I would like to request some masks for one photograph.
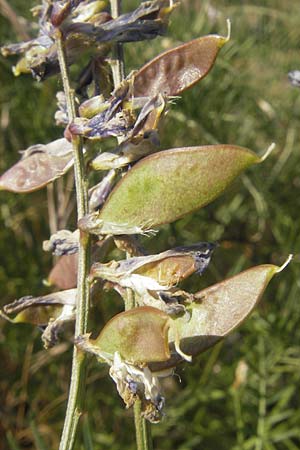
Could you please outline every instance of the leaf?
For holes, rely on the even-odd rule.
[[[221,282],[211,286],[199,292],[194,296],[198,298],[198,301],[192,303],[189,310],[181,317],[172,320],[176,326],[170,326],[169,339],[172,348],[175,344],[176,340],[179,340],[182,351],[189,355],[195,356],[203,352],[226,336],[242,323],[250,314],[261,298],[268,284],[274,275],[282,270],[292,258],[290,256],[286,263],[281,267],[270,264],[255,266]],[[181,359],[178,354],[172,353],[172,358],[166,363],[153,365],[153,371],[160,370],[175,366]]]
[[[217,35],[209,35],[191,41],[167,51],[161,54],[142,67],[134,76],[134,97],[140,97],[153,96],[159,93],[168,96],[176,96],[180,94],[185,90],[191,87],[206,76],[213,66],[219,51],[230,38]]]
[[[121,180],[112,191],[101,211],[84,217],[78,224],[81,229],[97,234],[134,234],[146,232],[157,226],[171,222],[208,204],[220,195],[241,172],[251,165],[259,163],[263,160],[251,151],[242,147],[227,145],[212,145],[210,146],[180,148],[167,150],[148,156],[136,164]]]
[[[14,165],[3,174],[0,178],[0,190],[5,190],[18,193],[28,193],[40,189],[64,174],[73,164],[73,159],[72,144],[63,138],[50,143],[46,145],[36,145],[28,148],[23,154],[21,160]]]
[[[152,361],[167,361],[170,357],[168,342],[168,333],[170,320],[169,316],[156,308],[148,307],[139,307],[118,314],[111,319],[105,326],[95,340],[89,339],[89,335],[79,336],[76,341],[76,345],[83,350],[93,353],[101,359],[106,360],[113,360],[114,355],[117,351],[123,360],[133,364],[138,365]]]
[[[80,5],[81,1],[68,0],[67,2],[54,2],[51,17],[53,25],[61,26],[65,39],[65,47],[68,65],[72,65],[84,52],[96,47],[97,55],[105,57],[111,48],[111,42],[131,42],[154,38],[165,33],[169,15],[177,4],[176,2],[170,6],[169,0],[145,1],[135,10],[129,13],[121,15],[114,21],[106,11],[100,12],[107,2],[84,2],[84,5]],[[32,73],[35,78],[41,80],[58,72],[59,68],[56,44],[53,39],[52,27],[47,20],[50,15],[45,5],[40,11],[40,32],[38,37],[30,41],[1,47],[2,56],[24,53],[24,57],[14,66],[14,73],[17,77],[22,73]],[[79,2],[79,9],[75,8]],[[92,8],[94,3],[97,8]]]

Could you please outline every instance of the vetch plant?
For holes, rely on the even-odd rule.
[[[23,151],[21,159],[0,177],[0,189],[20,193],[27,193],[48,186],[74,168],[77,210],[77,229],[56,229],[42,247],[60,258],[48,278],[62,290],[39,297],[23,297],[3,307],[2,316],[14,323],[27,322],[43,327],[42,338],[46,349],[55,345],[66,321],[75,321],[74,343],[71,384],[60,450],[74,449],[78,422],[83,410],[83,395],[87,354],[93,354],[101,364],[106,364],[126,407],[134,407],[138,449],[152,448],[148,422],[157,422],[162,419],[165,400],[159,378],[172,375],[178,363],[187,362],[225,337],[246,319],[258,302],[272,277],[283,269],[290,259],[281,267],[269,264],[254,267],[196,293],[186,292],[178,284],[194,273],[202,274],[209,265],[216,243],[200,242],[148,255],[139,242],[139,235],[155,235],[161,225],[171,223],[213,201],[248,167],[263,162],[272,149],[272,144],[262,158],[247,148],[225,144],[175,148],[160,150],[161,123],[175,98],[205,77],[212,68],[219,52],[229,39],[230,23],[227,37],[216,35],[201,37],[164,52],[137,70],[125,76],[122,44],[155,38],[166,32],[169,16],[178,4],[171,0],[144,1],[133,12],[121,14],[121,1],[77,0],[61,0],[43,3],[33,10],[39,18],[39,35],[28,42],[2,46],[2,55],[23,54],[13,70],[15,75],[31,73],[39,82],[60,73],[64,91],[57,94],[58,109],[55,115],[56,124],[63,127],[63,136],[51,143],[34,145]],[[115,316],[101,329],[91,330],[88,321],[90,298],[100,290],[104,292],[113,288],[124,301],[124,311]],[[123,252],[124,258],[118,261],[108,259],[111,242]],[[76,83],[70,79],[69,67],[81,65],[84,59],[85,64]],[[72,255],[73,267],[63,271],[66,255]],[[111,145],[110,151],[102,151],[101,144],[106,139]],[[98,336],[92,339],[91,332]]]

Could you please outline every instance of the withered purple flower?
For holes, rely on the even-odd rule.
[[[44,3],[43,7],[38,10],[40,18],[40,31],[38,37],[27,42],[3,46],[1,50],[3,57],[15,54],[25,54],[23,58],[19,61],[14,69],[15,75],[31,72],[36,79],[41,80],[58,72],[59,68],[57,52],[54,35],[56,27],[60,27],[61,31],[64,35],[68,65],[72,65],[83,52],[94,47],[97,56],[106,56],[110,50],[112,42],[130,42],[153,38],[165,32],[168,16],[174,7],[168,7],[169,0],[159,0],[144,2],[133,12],[125,14],[114,20],[104,9],[107,2],[99,0],[93,1],[88,0],[84,1],[56,1],[52,4]]]

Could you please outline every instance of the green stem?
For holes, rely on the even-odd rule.
[[[141,415],[141,401],[139,398],[134,405],[134,420],[136,432],[136,438],[137,450],[153,450],[150,425],[149,422],[144,419]]]
[[[85,355],[74,346],[70,387],[66,415],[59,450],[73,450],[78,422],[82,412],[83,397],[85,376]],[[90,290],[88,277],[90,266],[90,239],[88,234],[81,233],[78,255],[77,296],[76,311],[75,336],[76,337],[87,332],[87,328]],[[77,204],[77,214],[78,220],[88,213],[88,188],[85,170],[82,138],[75,136],[72,141],[74,156],[74,168]],[[57,51],[64,91],[65,92],[69,122],[73,121],[76,117],[76,111],[74,93],[70,86],[69,78],[63,39],[61,32],[57,29],[56,36]]]
[[[141,402],[138,398],[133,407],[134,411],[134,419],[136,435],[137,449],[140,450],[153,450],[151,435],[150,423],[144,420],[141,415]],[[113,50],[113,58],[111,61],[112,74],[113,74],[114,87],[117,87],[121,83],[125,76],[125,69],[123,47],[121,43],[116,43]],[[122,0],[110,0],[111,8],[111,14],[113,18],[117,18],[121,14]],[[135,306],[135,301],[133,293],[130,289],[127,289],[125,303],[125,310],[129,310]],[[126,257],[130,256],[127,252]],[[122,140],[118,139],[118,143]]]
[[[115,43],[113,50],[113,57],[111,61],[111,66],[113,75],[114,87],[117,87],[122,81],[125,77],[125,69],[124,58],[123,47],[121,43]],[[111,14],[114,19],[118,17],[121,14],[122,0],[111,0]]]

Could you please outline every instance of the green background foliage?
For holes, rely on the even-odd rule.
[[[293,263],[271,282],[258,309],[244,325],[223,342],[193,361],[178,368],[174,377],[166,380],[164,387],[167,399],[166,416],[161,423],[153,426],[154,449],[259,450],[295,450],[300,448],[300,320],[299,316],[300,186],[299,162],[300,90],[289,86],[287,72],[300,67],[299,47],[300,37],[300,12],[297,0],[270,0],[249,2],[184,0],[179,8],[173,13],[168,35],[151,42],[126,45],[127,72],[140,66],[163,49],[208,33],[226,34],[226,17],[232,20],[232,39],[222,50],[212,71],[205,80],[177,100],[166,118],[162,135],[162,148],[221,143],[245,146],[261,154],[274,140],[277,149],[264,164],[252,168],[235,183],[227,193],[202,210],[161,229],[159,235],[143,241],[149,252],[159,252],[176,245],[184,245],[203,240],[219,240],[221,245],[215,253],[210,268],[202,278],[193,276],[184,287],[195,291],[256,264],[267,263],[281,264],[291,251],[295,256]],[[67,329],[65,340],[47,353],[42,347],[39,331],[27,325],[10,325],[1,320],[0,346],[0,449],[33,449],[44,450],[57,448],[64,415],[70,373],[72,328]],[[46,189],[24,196],[0,192],[0,263],[1,305],[21,296],[49,293],[42,282],[52,266],[51,256],[42,252],[41,242],[49,236]],[[55,95],[61,83],[56,77],[39,84],[27,76],[14,78],[11,72],[11,61],[0,57],[0,129],[0,172],[4,171],[18,159],[17,151],[35,143],[44,143],[61,136],[61,130],[54,126]],[[135,449],[132,412],[124,409],[106,369],[90,359],[86,392],[86,409],[76,449]],[[98,330],[122,305],[116,295],[106,295],[92,310],[91,329]],[[2,43],[17,41],[16,32],[6,17],[0,16],[0,39]],[[9,3],[19,15],[28,18],[30,2],[14,0]],[[132,0],[123,3],[127,10],[139,3]],[[240,373],[246,368],[246,375],[240,379]]]

